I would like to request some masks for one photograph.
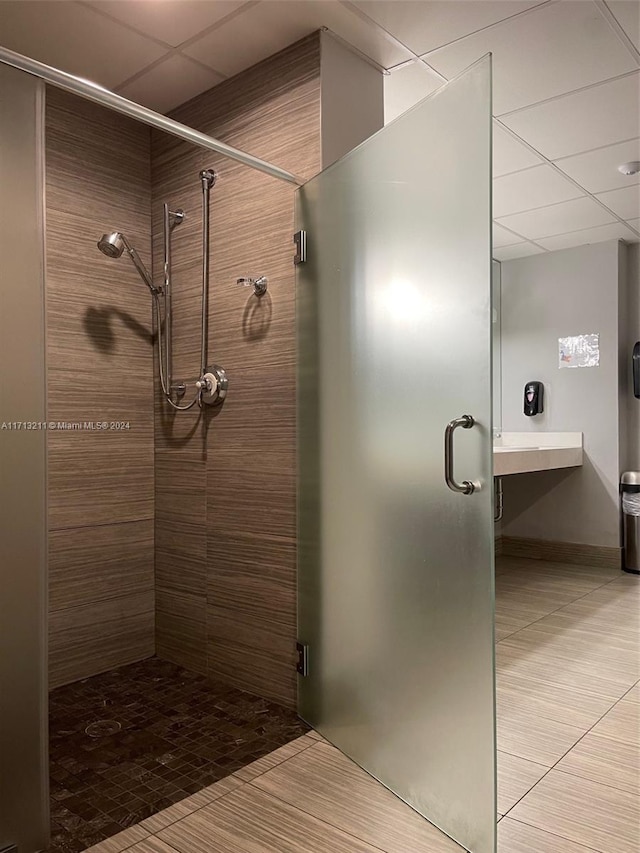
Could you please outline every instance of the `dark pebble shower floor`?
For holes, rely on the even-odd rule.
[[[294,712],[268,701],[188,671],[166,661],[153,658],[55,689],[50,695],[51,853],[77,853],[198,791],[308,731]]]

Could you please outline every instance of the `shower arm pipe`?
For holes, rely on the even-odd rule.
[[[35,76],[54,86],[65,90],[106,107],[200,147],[227,157],[276,178],[298,186],[304,183],[303,179],[281,168],[240,150],[148,108],[127,99],[95,83],[76,76],[0,46],[0,62]]]

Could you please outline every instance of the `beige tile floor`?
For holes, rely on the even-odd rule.
[[[499,853],[639,853],[640,844],[640,579],[614,570],[501,557],[498,566],[497,597]],[[282,853],[458,853],[462,850],[313,732],[138,825],[90,849],[92,853]]]

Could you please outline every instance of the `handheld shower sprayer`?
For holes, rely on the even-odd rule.
[[[138,273],[151,292],[157,337],[159,380],[165,400],[174,410],[187,411],[197,403],[200,407],[219,404],[226,398],[228,386],[227,374],[221,366],[209,364],[207,359],[208,349],[209,263],[210,240],[209,235],[210,211],[210,192],[216,181],[216,173],[211,169],[203,169],[198,175],[202,191],[202,289],[201,312],[201,360],[199,378],[195,384],[195,394],[189,403],[182,405],[172,398],[182,399],[186,389],[185,382],[176,383],[172,381],[172,290],[171,263],[171,233],[174,227],[181,224],[185,218],[183,209],[171,210],[165,202],[163,222],[164,242],[163,286],[157,287],[136,250],[121,231],[115,231],[103,235],[97,243],[99,250],[108,258],[119,258],[126,250]],[[161,296],[164,310],[161,306]]]

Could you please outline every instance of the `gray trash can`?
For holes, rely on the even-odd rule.
[[[640,471],[623,472],[620,480],[622,537],[623,548],[622,555],[622,567],[627,572],[640,574]]]

